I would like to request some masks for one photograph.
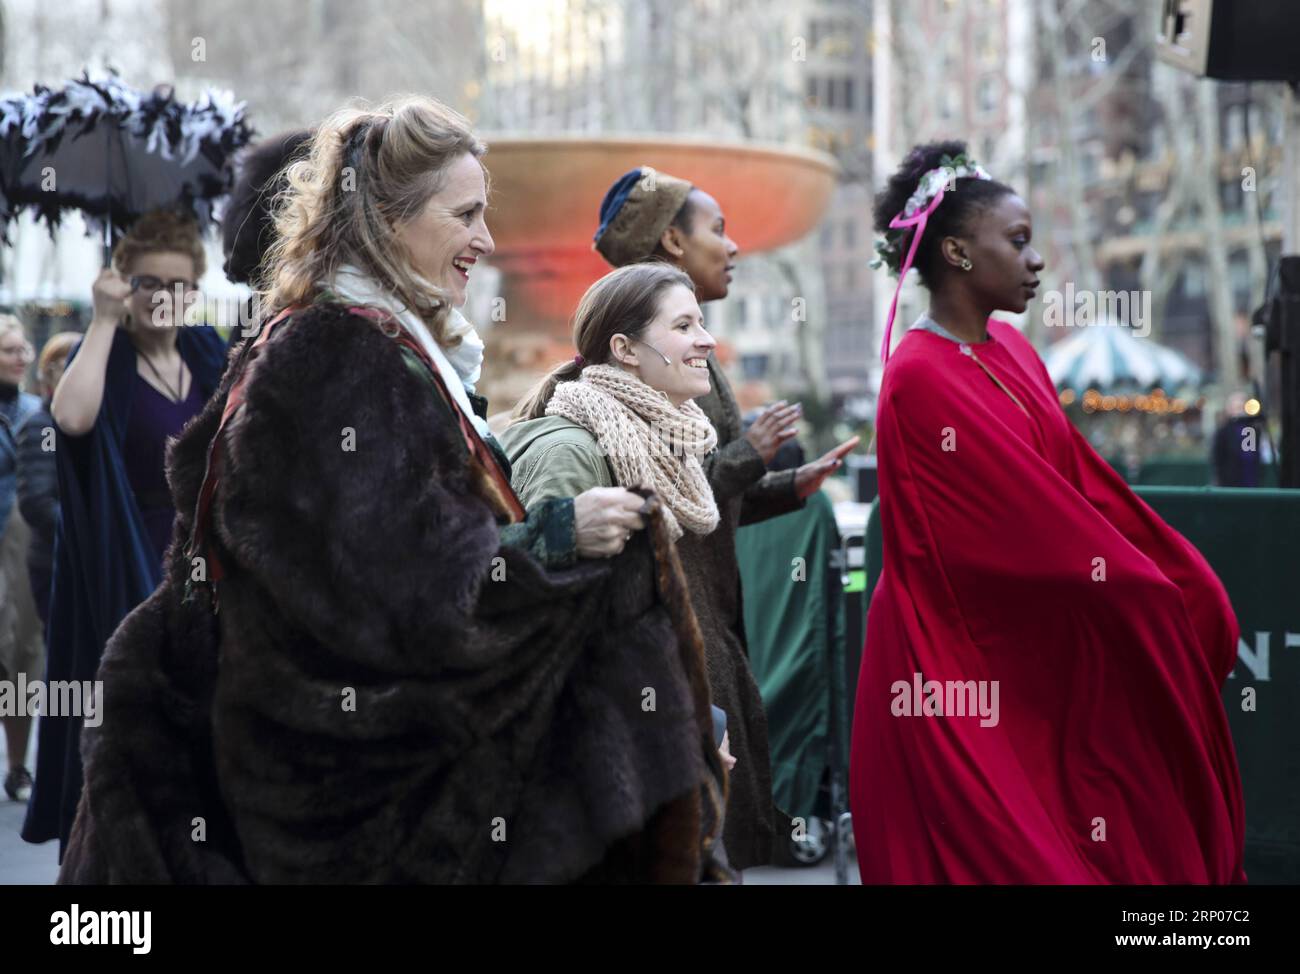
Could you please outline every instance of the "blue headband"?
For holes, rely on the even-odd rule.
[[[600,208],[600,225],[594,236],[593,240],[598,241],[614,218],[618,213],[643,175],[643,170],[640,166],[627,172],[617,180],[605,195]]]

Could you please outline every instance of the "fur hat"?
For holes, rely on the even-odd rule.
[[[693,187],[689,182],[655,170],[650,167],[642,166],[625,173],[606,193],[600,209],[600,225],[594,237],[595,248],[614,268],[645,260],[653,253],[663,233],[679,212]]]

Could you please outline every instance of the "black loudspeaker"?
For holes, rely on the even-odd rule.
[[[1195,74],[1225,80],[1250,81],[1300,81],[1300,0],[1161,0],[1161,13],[1156,46],[1159,59]]]

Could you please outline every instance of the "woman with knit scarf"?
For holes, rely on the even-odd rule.
[[[628,267],[608,274],[586,292],[575,315],[574,336],[579,355],[550,374],[516,409],[515,422],[501,438],[513,466],[512,484],[525,506],[547,498],[574,496],[594,487],[649,488],[660,496],[674,541],[686,534],[707,535],[718,525],[719,513],[700,462],[717,444],[714,427],[692,399],[709,393],[710,383],[706,360],[716,343],[706,330],[688,275],[664,263]]]
[[[775,842],[788,843],[792,826],[788,817],[773,805],[767,719],[761,694],[748,662],[739,567],[735,550],[736,529],[799,509],[856,445],[856,437],[796,470],[770,472],[766,469],[782,443],[794,437],[799,405],[773,404],[744,432],[740,412],[722,368],[711,354],[706,360],[708,390],[694,401],[715,429],[717,446],[701,462],[719,514],[717,529],[707,536],[686,534],[676,546],[690,587],[692,605],[705,638],[706,660],[713,702],[726,711],[729,744],[737,762],[730,777],[724,843],[730,864],[739,870],[771,863]],[[615,268],[658,262],[679,269],[687,275],[698,303],[726,299],[739,248],[728,234],[725,213],[716,199],[692,183],[646,166],[625,172],[608,190],[601,204],[594,248]]]
[[[546,377],[516,408],[513,423],[500,438],[512,465],[512,486],[526,506],[603,487],[649,488],[660,497],[673,541],[688,540],[678,547],[689,577],[692,542],[713,533],[721,517],[701,460],[717,449],[717,431],[694,399],[708,394],[711,386],[707,358],[717,343],[706,331],[692,280],[685,272],[666,263],[656,262],[623,267],[598,280],[584,295],[575,314],[574,339],[579,354]],[[724,765],[734,768],[724,711],[714,707],[715,735]]]

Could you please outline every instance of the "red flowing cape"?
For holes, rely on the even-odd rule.
[[[1234,749],[1219,692],[1235,661],[1239,627],[1223,587],[1201,554],[1139,499],[1066,418],[1040,358],[1014,327],[991,318],[987,342],[964,347],[928,331],[909,331],[884,372],[876,425],[885,562],[870,607],[852,733],[850,801],[863,883],[1223,883],[1243,881],[1244,810]],[[916,681],[983,681],[987,716],[912,716]]]

